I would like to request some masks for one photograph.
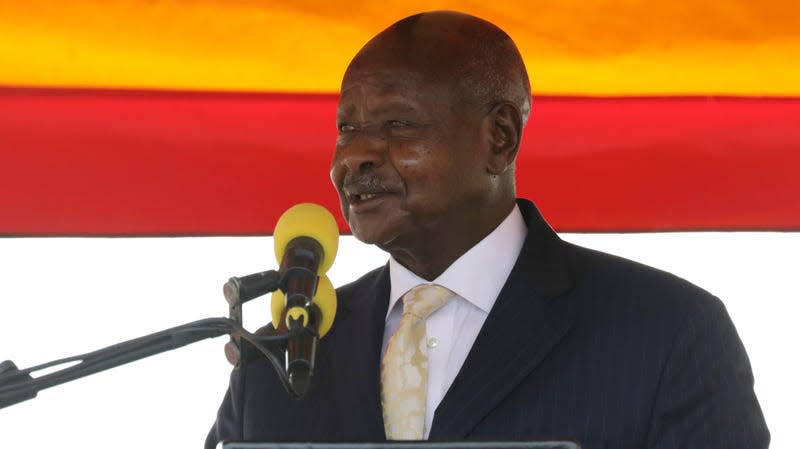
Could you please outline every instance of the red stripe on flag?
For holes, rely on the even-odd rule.
[[[8,88],[0,90],[0,235],[232,235],[269,234],[282,211],[299,201],[316,201],[336,211],[339,203],[328,179],[328,165],[335,138],[335,95],[202,93]],[[537,97],[519,156],[517,172],[519,195],[535,199],[553,226],[562,231],[741,230],[800,229],[800,185],[796,173],[800,164],[800,99],[702,98],[603,98]]]
[[[779,230],[800,230],[800,99],[706,98],[668,98],[547,98],[536,101],[519,158],[518,182],[521,193],[533,197],[556,228],[573,231]]]

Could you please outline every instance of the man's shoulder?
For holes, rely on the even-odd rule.
[[[586,292],[593,302],[606,307],[620,306],[627,307],[633,306],[640,311],[649,311],[657,314],[682,315],[704,311],[714,314],[724,312],[724,305],[717,297],[691,282],[672,273],[622,257],[564,242],[564,250],[569,262],[575,290]]]
[[[540,279],[562,281],[565,277],[571,279],[573,298],[583,306],[594,304],[613,309],[615,305],[626,307],[636,304],[637,309],[645,308],[651,311],[671,310],[673,315],[704,306],[720,309],[721,304],[718,299],[705,290],[678,276],[656,268],[618,256],[587,248],[564,241],[548,226],[534,204],[528,200],[518,199],[518,205],[528,225],[530,235],[522,252],[532,258],[545,257],[547,261],[525,265],[539,271]]]

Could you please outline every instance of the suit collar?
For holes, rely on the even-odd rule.
[[[528,200],[518,199],[518,204],[528,227],[528,233],[516,266],[512,273],[516,272],[524,278],[529,277],[530,282],[529,286],[543,298],[551,299],[568,290],[572,285],[572,281],[563,249],[565,244],[552,229],[539,212],[535,205]]]
[[[569,319],[551,307],[552,301],[572,286],[561,241],[529,201],[519,199],[518,204],[528,226],[528,234],[519,257],[491,312],[479,334],[462,368],[437,409],[430,434],[430,439],[444,439],[463,438],[538,365],[555,345],[567,332],[570,326]]]

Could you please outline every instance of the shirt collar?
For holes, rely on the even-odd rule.
[[[527,233],[527,227],[517,205],[494,230],[455,261],[438,277],[433,282],[429,282],[410,271],[390,256],[389,263],[391,287],[387,317],[399,299],[409,290],[417,285],[434,283],[446,287],[485,312],[489,312],[494,304],[520,253]]]

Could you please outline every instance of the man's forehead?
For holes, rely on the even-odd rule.
[[[349,69],[343,80],[336,114],[342,117],[356,113],[368,113],[373,115],[385,112],[398,113],[415,113],[427,117],[443,109],[450,109],[455,103],[462,104],[464,96],[459,79],[453,76],[442,76],[438,73],[429,73],[425,68],[390,66],[390,67]]]
[[[368,90],[372,92],[389,95],[399,91],[414,91],[434,80],[430,76],[417,68],[400,66],[385,66],[373,68],[352,68],[348,70],[343,79],[341,89],[341,94],[357,93],[361,90]]]
[[[420,109],[420,102],[425,96],[411,83],[406,82],[392,83],[366,82],[359,83],[355,82],[350,84],[343,84],[337,109],[339,115],[351,114],[359,110],[367,110],[372,113],[379,113],[384,111],[401,112],[411,112]]]

